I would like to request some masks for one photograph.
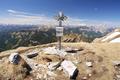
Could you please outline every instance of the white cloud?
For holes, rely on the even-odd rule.
[[[68,25],[73,25],[74,27],[74,25],[78,26],[83,25],[83,26],[87,24],[83,22],[87,21],[85,20],[87,19],[82,19],[69,17],[67,18],[69,19],[64,22]]]
[[[13,10],[11,9],[7,10],[7,12],[9,17],[5,18],[7,17],[1,18],[0,19],[0,23],[5,24],[54,24],[52,25],[57,24],[58,24],[56,20],[55,21],[54,17],[50,18],[52,17],[45,16],[44,14],[35,14],[27,12]],[[64,22],[63,24],[66,25],[72,25],[76,26],[83,25],[90,25],[88,26],[95,25],[108,25],[119,24],[117,23],[106,21],[101,21],[93,20],[83,19],[71,17],[67,17],[69,18],[65,21]]]
[[[7,19],[5,16],[4,18],[0,18],[0,23],[5,24],[50,24],[55,23],[55,20],[49,17],[45,16],[42,14],[36,14],[25,12],[18,11],[10,9],[8,10],[7,11],[8,15]]]
[[[16,13],[16,11],[11,9],[8,9],[10,10],[6,10],[11,13]]]
[[[26,13],[28,12],[19,11],[10,9],[6,11],[10,14],[23,14],[28,15],[32,15],[31,13]],[[33,14],[33,16],[34,15],[36,14]]]

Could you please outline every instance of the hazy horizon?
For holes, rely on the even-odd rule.
[[[0,24],[31,24],[35,25],[42,24],[57,24],[57,22],[54,18],[58,13],[59,11],[63,11],[64,13],[68,18],[65,22],[65,24],[70,25],[100,25],[105,26],[103,25],[114,26],[118,26],[120,25],[119,21],[120,21],[119,13],[120,15],[119,7],[120,9],[120,1],[118,0],[51,0],[53,1],[47,0],[11,0],[1,0],[0,3]]]

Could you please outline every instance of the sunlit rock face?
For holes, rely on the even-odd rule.
[[[120,29],[115,29],[114,31],[101,38],[98,38],[93,41],[94,42],[101,42],[114,43],[120,43]]]

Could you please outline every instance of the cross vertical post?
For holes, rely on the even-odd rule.
[[[58,36],[58,38],[59,50],[61,50],[61,36]],[[62,27],[62,21],[60,19],[59,23],[59,27]]]
[[[58,12],[60,13],[56,16],[56,20],[59,21],[59,27],[56,27],[56,35],[58,38],[58,47],[60,51],[61,49],[61,38],[63,35],[63,30],[62,21],[63,21],[67,19],[66,15],[65,17],[64,14],[62,12]]]

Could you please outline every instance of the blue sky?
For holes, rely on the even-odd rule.
[[[28,23],[38,24],[39,22],[44,23],[49,23],[53,21],[53,16],[55,16],[59,11],[63,11],[69,18],[69,24],[71,21],[71,24],[85,24],[89,23],[94,24],[95,22],[95,24],[99,23],[104,24],[119,24],[120,18],[120,0],[0,0],[0,23],[16,23],[23,24]]]

